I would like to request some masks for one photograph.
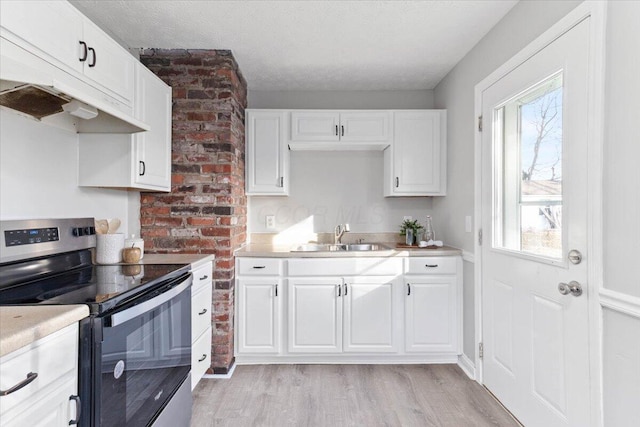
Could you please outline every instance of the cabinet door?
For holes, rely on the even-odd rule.
[[[152,190],[170,191],[171,185],[171,103],[172,97],[171,88],[140,63],[136,63],[136,90],[135,105],[136,117],[152,127],[149,131],[137,133],[133,136],[136,155],[132,167],[134,187]]]
[[[394,277],[362,277],[345,278],[343,289],[344,307],[344,352],[397,352],[396,338],[397,334],[396,326],[398,322],[396,318],[398,312],[397,307],[397,288],[401,287],[401,281]]]
[[[47,60],[53,59],[53,61],[82,73],[83,64],[80,60],[81,48],[79,43],[82,39],[84,18],[80,12],[67,2],[55,1],[1,1],[0,6],[0,25],[31,45],[28,49]]]
[[[289,190],[288,169],[288,151],[286,147],[286,113],[278,111],[247,111],[246,148],[247,152],[246,159],[246,195],[288,195]]]
[[[274,276],[269,277],[246,279],[238,279],[238,333],[237,354],[259,353],[264,354],[275,354],[280,353],[281,318],[281,301],[283,297],[283,288],[281,279]]]
[[[87,59],[84,63],[84,75],[103,87],[107,92],[111,92],[119,96],[122,100],[131,105],[133,100],[134,92],[134,71],[136,63],[136,59],[88,19],[84,19],[84,40],[90,48]]]
[[[456,276],[439,276],[435,277],[417,276],[413,277],[409,276],[405,278],[405,351],[410,352],[458,352],[457,333]]]
[[[291,113],[291,141],[307,141],[334,142],[340,140],[340,117],[338,112],[308,111],[295,111]]]
[[[385,151],[385,162],[389,162],[386,180],[389,191],[385,192],[387,196],[405,196],[444,195],[446,191],[446,148],[444,143],[446,130],[445,119],[445,111],[437,110],[430,111],[402,111],[394,113],[393,136],[393,146]]]
[[[347,142],[384,142],[389,140],[389,112],[353,112],[351,113],[340,113],[340,140]]]
[[[342,278],[302,278],[288,279],[288,349],[290,353],[340,353],[342,349]]]

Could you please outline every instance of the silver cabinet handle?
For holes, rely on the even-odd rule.
[[[200,362],[204,361],[207,357],[206,353],[205,355],[204,353],[200,359],[198,359],[198,362]]]
[[[410,283],[407,283],[407,296],[410,296],[411,294],[411,288]]]
[[[88,54],[88,47],[85,41],[79,41],[79,43],[82,47],[83,49],[83,53],[81,57],[79,59],[80,62],[84,62],[87,60]]]
[[[198,312],[198,315],[202,315],[206,314],[208,310],[206,309],[208,308],[204,308],[201,312]]]
[[[81,400],[79,396],[75,395],[71,395],[68,400],[72,400],[75,402],[76,410],[76,415],[74,420],[70,420],[68,424],[71,425],[75,425],[79,424],[80,417],[81,413]]]
[[[398,188],[399,186],[399,177],[396,177],[395,179],[396,183],[395,187]]]
[[[38,373],[35,373],[31,372],[27,374],[26,379],[22,381],[10,388],[6,390],[0,390],[0,396],[5,396],[17,391],[21,389],[26,386],[32,382],[38,377]]]
[[[339,283],[337,286],[338,292],[338,297],[341,297],[342,295],[342,287]]]
[[[275,297],[279,296],[278,295],[278,286],[276,283],[275,288]]]
[[[139,170],[140,170],[139,174],[140,176],[144,176],[146,171],[146,165],[144,161],[139,161]]]
[[[338,125],[335,125],[335,135],[337,136],[339,135],[338,130]]]
[[[344,126],[345,125],[341,125],[341,136],[344,136],[345,135]]]
[[[283,189],[284,185],[284,177],[280,177],[280,187],[282,187]]]
[[[253,269],[262,269],[266,268],[266,266],[253,266]]]
[[[202,280],[200,281],[208,279],[208,275],[205,275],[199,278],[201,279],[198,280]]]
[[[347,296],[348,294],[348,285],[346,282],[344,285],[344,296]]]
[[[428,268],[437,268],[438,266],[438,264],[425,264],[425,267]]]
[[[89,46],[88,51],[93,54],[93,58],[92,62],[90,62],[88,66],[91,67],[95,67],[97,61],[97,57],[95,49]]]

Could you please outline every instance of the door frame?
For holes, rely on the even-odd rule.
[[[475,323],[475,380],[483,385],[483,361],[480,357],[478,349],[483,340],[482,331],[483,308],[482,303],[482,247],[479,241],[479,237],[482,225],[481,177],[482,133],[479,128],[479,118],[482,114],[482,92],[586,18],[590,18],[589,72],[588,131],[590,136],[587,142],[589,175],[588,179],[589,197],[587,203],[588,208],[587,254],[589,261],[588,269],[587,292],[589,299],[588,320],[589,336],[590,404],[591,412],[590,417],[592,426],[602,426],[602,364],[601,347],[602,314],[600,306],[599,294],[603,281],[603,189],[604,92],[605,86],[605,46],[607,1],[586,1],[575,8],[559,21],[475,86],[474,99],[475,126],[474,137],[474,230],[476,238],[474,245],[474,293]],[[483,236],[484,244],[488,244],[490,236]]]

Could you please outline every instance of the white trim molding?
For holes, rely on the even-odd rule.
[[[600,290],[599,295],[601,307],[609,309],[629,315],[640,319],[640,298],[623,293],[604,288]]]
[[[476,374],[475,365],[467,355],[464,353],[458,356],[458,365],[468,377],[472,380],[476,380]]]
[[[462,253],[462,257],[463,261],[469,262],[471,263],[475,263],[475,257],[474,253],[463,250]]]

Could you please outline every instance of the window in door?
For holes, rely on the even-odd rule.
[[[563,81],[562,72],[559,72],[536,84],[494,109],[493,123],[495,175],[494,180],[494,247],[554,259],[562,259],[562,244],[563,240],[562,213],[563,202],[562,191],[562,125]]]

